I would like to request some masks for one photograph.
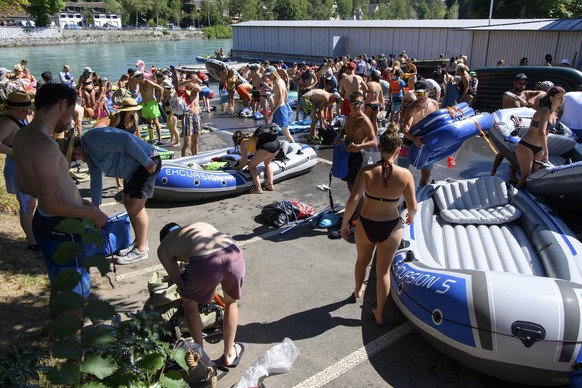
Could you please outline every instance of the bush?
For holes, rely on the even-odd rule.
[[[227,39],[232,38],[232,28],[228,26],[211,26],[204,29],[204,37],[208,39]]]

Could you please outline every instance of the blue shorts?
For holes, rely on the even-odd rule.
[[[211,94],[211,90],[207,87],[204,88],[203,87],[199,93],[199,96],[209,98]]]
[[[198,135],[200,131],[201,126],[200,122],[200,118],[198,114],[185,113],[184,118],[183,135],[186,136]]]
[[[402,97],[400,96],[392,96],[391,111],[392,113],[401,112],[402,110]]]
[[[285,104],[276,110],[273,115],[273,123],[275,123],[281,127],[281,128],[288,127],[289,125],[289,116],[292,111],[289,105],[290,104]]]
[[[4,175],[5,181],[6,191],[11,194],[15,194],[20,206],[20,210],[21,214],[25,214],[28,209],[28,205],[31,199],[29,195],[22,193],[18,188],[16,177],[16,169],[14,160],[11,155],[7,155],[5,162]]]
[[[35,238],[39,246],[51,284],[59,272],[66,269],[72,269],[81,275],[81,281],[71,290],[85,298],[89,298],[91,285],[89,271],[82,266],[85,258],[92,256],[96,251],[96,246],[86,244],[83,248],[83,252],[81,256],[75,258],[64,264],[59,264],[52,260],[60,244],[66,241],[73,241],[82,246],[82,236],[77,234],[74,235],[56,231],[54,228],[65,217],[42,215],[38,209],[34,215],[32,225]]]

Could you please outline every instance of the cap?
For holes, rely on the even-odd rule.
[[[526,75],[523,73],[519,73],[517,76],[516,74],[515,81],[527,80],[528,79]]]
[[[118,110],[119,112],[130,111],[135,111],[139,110],[143,107],[142,106],[138,104],[136,100],[133,98],[131,98],[127,97],[129,98],[124,98],[122,101],[122,107]]]
[[[474,71],[470,71],[469,74],[471,76],[477,76],[477,73]]]
[[[93,70],[89,67],[85,67],[84,70],[84,72],[89,73],[93,73]]]
[[[276,68],[273,66],[268,66],[264,72],[263,75],[270,75],[277,72]]]
[[[550,81],[540,81],[542,82],[538,82],[536,86],[536,89],[546,91],[546,92],[553,87],[554,87],[554,83]]]
[[[337,100],[339,101],[341,98],[341,97],[340,93],[336,92],[334,92],[333,95],[336,99]]]
[[[423,80],[421,80],[414,83],[414,90],[417,91],[427,91],[429,88],[429,86],[427,82]]]
[[[21,91],[16,91],[8,94],[4,102],[5,109],[6,108],[25,111],[25,110],[34,109],[34,106],[28,93]]]
[[[323,75],[324,78],[328,79],[328,80],[333,78],[333,73],[331,69],[327,69],[325,73]]]
[[[307,65],[307,64],[304,60],[302,63],[301,61],[301,66]]]
[[[164,76],[165,75],[161,72],[156,72],[156,78],[163,78]]]
[[[349,62],[347,66],[352,69],[355,69],[356,68],[356,64],[353,62]]]
[[[142,77],[144,76],[143,72],[142,72],[138,70],[136,70],[133,74],[131,78],[135,78]]]
[[[569,60],[570,59],[565,58],[561,60],[560,65],[564,65],[571,66],[571,64]]]
[[[251,64],[249,67],[250,70],[257,70],[257,68],[258,68],[256,64]]]
[[[164,240],[165,237],[170,233],[181,228],[181,226],[173,222],[166,224],[160,231],[160,241]]]
[[[171,82],[170,81],[166,79],[167,80],[164,80],[161,84],[162,87],[166,89],[172,89],[172,87],[173,87]]]

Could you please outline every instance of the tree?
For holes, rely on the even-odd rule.
[[[318,1],[311,1],[309,5],[309,11],[308,13],[311,17],[311,19],[318,20],[329,20],[333,15],[333,10],[334,0],[322,0]]]
[[[179,25],[182,18],[181,1],[179,0],[168,0],[167,12],[166,19],[171,20],[177,25]]]
[[[128,14],[129,15],[135,15],[135,26],[137,27],[139,24],[139,14],[145,14],[151,9],[153,4],[153,0],[121,0],[123,7]]]
[[[457,1],[456,0],[449,6],[447,6],[447,10],[446,12],[445,19],[458,19],[459,17],[459,5]]]
[[[273,10],[274,15],[276,20],[305,20],[310,19],[307,14],[309,6],[308,0],[277,0],[274,5]]]
[[[28,15],[29,14],[35,18],[35,25],[38,27],[46,27],[50,25],[50,21],[49,16],[57,13],[61,11],[65,6],[64,0],[30,0],[30,4],[27,8]]]
[[[263,17],[263,8],[261,0],[248,0],[244,1],[241,1],[238,13],[239,13],[240,21],[257,20],[261,20]]]
[[[0,0],[0,13],[4,13],[8,15],[12,14],[17,13],[25,9],[29,4],[28,0]]]
[[[337,12],[340,18],[341,19],[346,20],[351,18],[352,16],[352,0],[336,0]]]

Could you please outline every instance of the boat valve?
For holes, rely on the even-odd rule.
[[[515,321],[511,326],[512,334],[516,337],[521,340],[525,347],[529,348],[537,341],[545,339],[546,335],[545,329],[540,325],[536,323],[523,321]]]

